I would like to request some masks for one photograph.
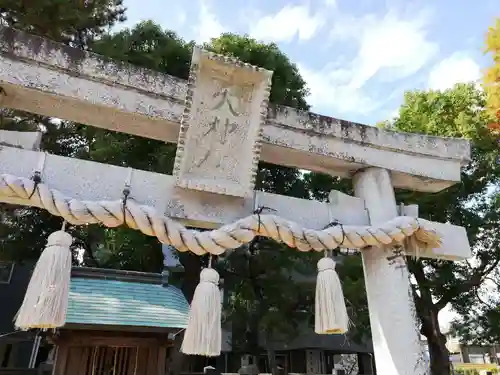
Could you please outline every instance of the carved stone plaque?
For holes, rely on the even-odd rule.
[[[179,187],[240,197],[252,197],[260,152],[261,127],[266,119],[272,72],[246,64],[231,58],[214,54],[195,47],[194,49],[183,114],[173,174]]]

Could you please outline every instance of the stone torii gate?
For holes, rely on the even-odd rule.
[[[345,225],[365,226],[382,224],[400,215],[418,217],[418,206],[397,207],[393,187],[436,193],[460,181],[460,167],[470,160],[468,141],[392,132],[283,107],[268,105],[271,72],[203,51],[195,48],[189,81],[111,60],[7,28],[0,28],[0,66],[1,106],[64,119],[125,133],[178,144],[173,176],[125,168],[37,152],[37,136],[2,131],[0,138],[0,174],[30,179],[35,171],[40,172],[45,183],[68,196],[83,201],[119,200],[125,183],[129,184],[134,200],[163,212],[171,218],[196,227],[215,228],[251,214],[256,204],[271,207],[282,217],[308,228],[320,229],[335,219]],[[364,270],[377,372],[384,375],[419,375],[427,373],[415,317],[407,269],[389,263],[387,249],[373,247],[362,250]],[[332,190],[327,203],[253,191],[258,160],[354,179],[355,198]],[[472,256],[464,228],[442,223],[431,223],[442,238],[442,247],[410,255],[449,260],[462,260]],[[24,205],[35,205],[32,201],[9,193],[5,182],[0,181],[0,201]]]

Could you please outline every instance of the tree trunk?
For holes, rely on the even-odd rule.
[[[441,332],[438,320],[438,311],[434,308],[427,308],[427,314],[422,320],[422,333],[427,339],[428,346],[430,357],[430,367],[432,375],[449,375],[451,370],[451,366],[449,358],[449,353],[446,347],[446,337]]]
[[[450,375],[451,365],[449,357],[449,353],[446,347],[446,337],[441,332],[438,319],[438,312],[446,305],[443,303],[435,304],[432,299],[432,295],[424,272],[424,268],[421,262],[408,258],[408,266],[410,270],[415,277],[420,292],[420,296],[413,290],[416,309],[421,322],[421,334],[427,338],[428,347],[430,358],[430,365],[431,375]]]

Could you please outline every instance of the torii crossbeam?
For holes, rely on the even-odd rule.
[[[35,150],[36,138],[18,139],[11,133],[0,134],[0,173],[29,179],[37,169],[50,187],[81,201],[115,200],[120,198],[125,182],[129,183],[135,200],[193,226],[211,228],[230,223],[249,215],[257,204],[275,208],[279,216],[308,228],[319,229],[336,219],[345,225],[361,226],[382,224],[400,215],[417,217],[417,207],[405,207],[399,213],[394,194],[394,186],[434,193],[460,181],[460,167],[469,161],[470,149],[467,141],[392,132],[282,107],[268,107],[271,72],[195,49],[190,77],[187,81],[117,62],[7,28],[0,28],[0,85],[3,89],[1,106],[65,119],[126,133],[171,142],[179,142],[173,176],[135,170],[41,153]],[[386,375],[418,375],[427,373],[415,319],[407,268],[395,267],[387,260],[387,249],[372,247],[362,252],[377,372]],[[356,198],[332,191],[328,203],[293,198],[253,191],[258,160],[346,177],[353,177]],[[417,254],[422,257],[462,261],[472,255],[464,228],[447,224],[431,223],[444,240],[441,247]],[[28,205],[36,203],[11,192],[4,179],[0,186],[0,201]]]

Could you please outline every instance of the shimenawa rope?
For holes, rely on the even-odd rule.
[[[207,253],[218,255],[230,249],[234,249],[252,241],[257,236],[268,237],[302,251],[323,251],[341,246],[351,248],[363,248],[369,246],[390,246],[400,243],[406,239],[415,247],[414,252],[421,248],[434,248],[440,246],[440,238],[427,221],[406,217],[398,217],[378,227],[329,225],[322,230],[303,229],[297,224],[275,215],[262,215],[260,210],[245,218],[211,231],[201,231],[191,230],[158,212],[154,208],[136,203],[130,196],[129,177],[123,192],[123,199],[114,201],[82,201],[70,198],[42,183],[39,173],[31,180],[6,174],[0,175],[0,196],[12,198],[17,203],[40,207],[74,225],[100,223],[108,227],[115,227],[124,224],[147,235],[156,236],[162,243],[174,246],[181,251],[191,251],[199,256]],[[16,326],[21,329],[40,328],[56,328],[65,325],[71,269],[71,236],[63,230],[49,235],[48,246],[41,255],[16,322]],[[219,355],[221,350],[221,304],[218,286],[219,274],[210,267],[201,271],[200,280],[190,307],[188,322],[181,350],[187,354],[211,356]],[[316,289],[316,315],[315,332],[322,334],[342,333],[348,329],[348,319],[341,284],[335,269],[335,262],[330,257],[325,257],[318,262],[318,277]],[[39,295],[47,295],[52,297],[38,300]]]
[[[431,223],[425,220],[402,216],[395,218],[380,226],[331,226],[321,230],[306,229],[293,222],[284,219],[276,215],[252,215],[232,223],[210,231],[199,231],[188,229],[181,224],[165,216],[151,207],[139,204],[132,199],[111,201],[81,201],[64,196],[61,192],[50,188],[45,184],[3,173],[0,177],[0,195],[14,198],[32,206],[43,208],[52,214],[64,218],[68,223],[76,225],[100,223],[108,227],[116,227],[124,223],[130,227],[148,235],[157,237],[161,243],[171,245],[181,251],[191,251],[197,255],[210,254],[219,255],[228,250],[237,248],[249,242],[256,236],[268,237],[302,251],[322,251],[340,246],[359,249],[371,246],[381,247],[394,245],[400,243],[406,238],[411,238],[411,244],[419,250],[431,249],[440,247],[441,241],[439,234],[435,232]]]

